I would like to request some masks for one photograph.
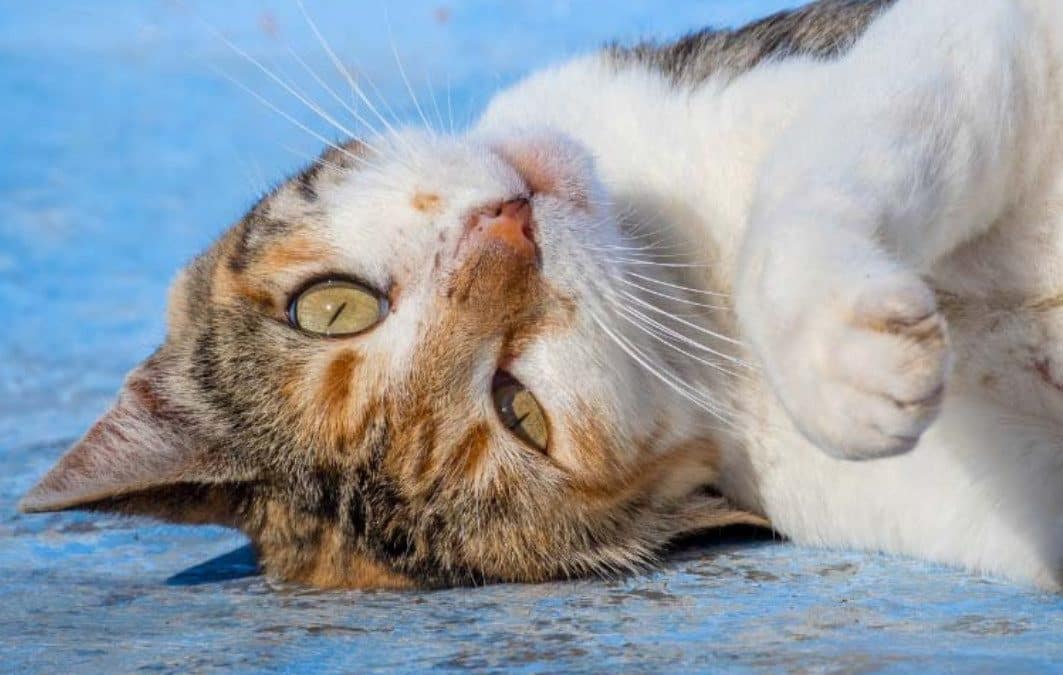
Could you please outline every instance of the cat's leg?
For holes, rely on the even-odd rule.
[[[1021,8],[1011,1],[903,0],[878,20],[844,60],[827,65],[825,98],[811,104],[784,136],[764,166],[743,250],[736,288],[739,319],[776,392],[800,431],[829,453],[845,458],[869,458],[909,451],[936,416],[942,400],[950,359],[946,324],[936,307],[934,294],[922,278],[940,258],[992,226],[1038,175],[1046,153],[1032,133],[1042,123],[1038,97],[1044,95],[1044,51]]]

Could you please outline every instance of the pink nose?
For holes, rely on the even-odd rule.
[[[478,218],[476,230],[484,242],[493,241],[503,245],[519,257],[535,258],[537,253],[534,237],[534,227],[532,223],[532,208],[527,199],[522,198],[505,202],[495,211],[483,212]]]

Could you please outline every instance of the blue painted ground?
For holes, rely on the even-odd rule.
[[[674,555],[662,571],[619,582],[590,582],[423,593],[315,593],[271,586],[258,575],[239,535],[213,528],[191,529],[79,514],[25,517],[13,511],[17,498],[107,406],[124,373],[161,341],[165,288],[178,267],[242,212],[257,195],[321,144],[228,83],[215,68],[245,83],[327,138],[338,136],[229,51],[203,20],[269,66],[296,78],[319,102],[327,99],[288,53],[288,44],[336,87],[340,83],[290,0],[191,4],[164,0],[56,1],[0,0],[0,304],[5,314],[0,347],[0,670],[41,671],[329,670],[498,668],[531,672],[571,670],[711,670],[1060,672],[1063,665],[1063,599],[921,563],[872,555],[815,551],[777,542],[740,540],[708,542]],[[784,0],[578,3],[559,0],[454,3],[426,0],[369,6],[316,0],[308,7],[347,64],[376,83],[401,118],[414,117],[391,54],[392,39],[431,119],[461,125],[498,87],[532,68],[616,37],[668,36],[702,24],[731,24],[787,4]]]

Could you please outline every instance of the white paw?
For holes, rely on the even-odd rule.
[[[806,307],[802,315],[795,315],[789,336],[778,332],[767,364],[781,399],[799,429],[818,446],[834,456],[851,459],[871,459],[910,451],[937,415],[943,400],[950,359],[946,323],[937,309],[933,292],[914,275],[899,273],[876,281],[860,280],[859,288],[842,289],[818,306]]]

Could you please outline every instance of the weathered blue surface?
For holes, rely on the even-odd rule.
[[[111,0],[100,3],[0,0],[0,303],[5,313],[0,352],[0,669],[14,672],[245,669],[294,671],[439,668],[501,668],[525,671],[738,669],[1059,672],[1063,663],[1063,599],[921,563],[872,555],[815,551],[770,541],[726,541],[679,552],[662,571],[620,582],[590,582],[423,593],[315,593],[271,586],[258,575],[239,535],[212,528],[190,529],[78,514],[26,517],[14,513],[15,501],[107,405],[125,373],[161,339],[165,288],[177,268],[241,213],[258,193],[321,145],[216,75],[216,67],[252,87],[328,138],[338,136],[230,52],[200,17],[271,67],[291,74],[322,103],[326,98],[287,53],[287,42],[338,88],[340,81],[316,47],[293,3],[252,0],[192,5],[169,1]],[[450,5],[420,0],[357,9],[354,3],[309,2],[309,8],[345,60],[377,83],[402,118],[414,117],[394,65],[388,23],[411,80],[435,121],[430,87],[448,127],[447,89],[459,126],[499,86],[531,68],[614,37],[671,35],[704,23],[730,24],[787,4],[784,0],[578,3],[559,0]]]

